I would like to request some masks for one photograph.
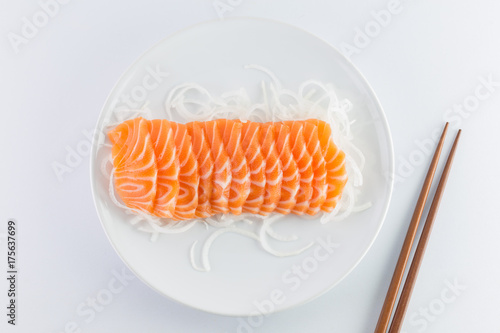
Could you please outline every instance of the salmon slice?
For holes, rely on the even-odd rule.
[[[314,175],[312,182],[313,193],[309,202],[309,206],[305,212],[309,215],[314,215],[319,212],[326,199],[327,191],[327,185],[326,181],[327,176],[325,162],[320,145],[317,126],[309,122],[305,121],[303,124],[303,134],[307,149],[312,158],[312,167]]]
[[[341,198],[343,190],[348,179],[345,164],[345,153],[336,146],[333,141],[331,129],[329,124],[323,121],[315,119],[311,119],[306,121],[313,124],[318,127],[318,135],[322,153],[324,157],[327,176],[326,180],[327,186],[326,200],[321,206],[321,211],[330,212],[334,209]]]
[[[170,122],[174,135],[174,141],[176,149],[176,155],[178,159],[180,168],[179,177],[179,184],[180,186],[173,219],[176,220],[184,220],[194,218],[197,205],[198,205],[198,189],[199,183],[198,164],[192,148],[191,137],[188,133],[186,125],[174,122]]]
[[[281,188],[281,196],[275,211],[282,214],[289,214],[295,205],[296,203],[296,198],[300,185],[300,176],[298,168],[291,151],[290,144],[290,131],[288,127],[280,123],[275,123],[274,125],[277,151],[282,165],[283,177]]]
[[[195,217],[204,218],[213,215],[211,208],[210,201],[213,186],[212,180],[214,167],[214,163],[203,126],[200,122],[193,122],[186,124],[190,136],[191,136],[193,151],[197,160],[200,178],[199,177],[198,196],[198,204],[195,213]]]
[[[231,171],[231,164],[224,145],[221,138],[219,129],[216,121],[209,121],[202,123],[204,128],[207,140],[211,150],[211,155],[214,162],[214,169],[212,179],[212,194],[210,198],[210,203],[213,214],[220,213],[226,213],[229,211],[228,206],[228,202],[230,193],[231,179],[232,178]]]
[[[123,202],[130,208],[149,213],[153,212],[154,201],[156,194],[156,187],[157,169],[154,151],[146,120],[141,117],[125,121],[109,132],[108,135],[113,145],[112,150],[115,184],[116,191]]]
[[[313,192],[312,184],[313,178],[312,159],[307,149],[303,134],[303,126],[301,121],[285,121],[284,123],[290,130],[290,142],[291,150],[298,167],[300,176],[300,188],[296,198],[296,203],[292,210],[293,214],[302,215],[306,211],[309,206],[309,200],[311,199]]]
[[[241,145],[241,134],[242,124],[237,121],[226,119],[218,119],[217,122],[221,136],[223,142],[231,162],[231,175],[232,173],[230,192],[228,206],[230,212],[235,215],[241,214],[243,205],[250,192],[250,180],[248,166]]]
[[[273,123],[265,123],[261,125],[261,130],[260,143],[263,156],[264,156],[266,169],[266,183],[264,200],[259,213],[261,215],[267,215],[275,209],[281,197],[281,187],[283,176],[281,162],[279,158],[275,143],[274,132],[274,127]]]
[[[262,154],[259,140],[260,138],[260,125],[259,123],[247,121],[248,122],[242,124],[242,147],[248,164],[250,175],[250,192],[246,200],[243,205],[243,212],[246,212],[255,214],[259,213],[261,206],[264,201],[266,181],[266,175],[265,162]]]
[[[170,123],[166,120],[155,119],[148,121],[148,128],[151,139],[153,145],[155,158],[158,171],[157,172],[156,184],[157,188],[153,206],[153,214],[159,217],[172,218],[174,214],[176,202],[179,191],[179,163],[176,157],[176,150],[174,142],[174,134],[171,128]]]

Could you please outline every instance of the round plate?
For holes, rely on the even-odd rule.
[[[133,64],[119,80],[109,96],[98,121],[91,156],[91,184],[96,207],[103,226],[109,239],[119,256],[138,277],[156,291],[183,304],[212,313],[240,316],[279,311],[308,301],[330,289],[352,271],[374,242],[386,215],[392,191],[394,166],[392,143],[388,126],[383,110],[368,83],[353,65],[328,43],[298,28],[272,21],[257,19],[240,18],[213,21],[197,25],[170,36],[149,50]],[[235,233],[227,233],[216,240],[210,253],[212,271],[200,272],[191,267],[188,251],[195,240],[203,241],[215,230],[211,227],[207,230],[202,224],[184,233],[160,236],[156,242],[151,242],[149,236],[127,222],[132,217],[112,203],[108,193],[108,179],[102,169],[102,163],[110,157],[110,148],[102,145],[106,137],[105,123],[125,120],[128,114],[120,110],[147,108],[152,118],[166,118],[163,103],[171,88],[184,82],[197,82],[216,95],[242,87],[257,94],[262,80],[267,79],[263,73],[242,68],[248,64],[257,64],[272,70],[287,89],[296,90],[303,81],[313,79],[334,84],[341,98],[348,98],[354,105],[350,115],[355,145],[365,154],[364,182],[359,203],[372,202],[372,207],[364,211],[352,214],[345,220],[322,225],[318,221],[301,219],[291,215],[274,228],[277,232],[300,234],[300,240],[272,245],[283,251],[298,248],[311,241],[316,244],[298,256],[279,258],[264,251],[258,242]]]

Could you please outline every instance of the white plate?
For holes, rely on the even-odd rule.
[[[354,66],[334,48],[322,40],[295,27],[267,20],[242,18],[213,21],[197,25],[168,37],[149,50],[132,65],[120,79],[110,94],[98,121],[91,156],[91,182],[96,207],[104,229],[119,256],[138,277],[156,291],[183,304],[212,313],[240,316],[279,311],[308,301],[330,289],[350,273],[367,252],[379,232],[387,211],[392,190],[394,166],[392,144],[384,113],[370,86]],[[163,235],[155,242],[126,221],[131,218],[112,203],[108,194],[108,180],[101,170],[101,164],[110,154],[109,148],[99,149],[105,137],[103,124],[128,103],[132,107],[141,107],[146,100],[154,118],[165,118],[163,103],[170,89],[175,85],[186,82],[198,82],[215,94],[244,87],[248,90],[257,92],[264,77],[262,73],[242,69],[245,64],[258,64],[273,70],[288,89],[296,90],[301,82],[311,79],[334,83],[341,96],[349,99],[355,104],[350,116],[357,121],[352,126],[355,144],[365,153],[367,162],[363,172],[364,182],[361,202],[371,201],[373,206],[365,211],[353,214],[344,221],[322,225],[316,221],[304,221],[292,216],[275,228],[282,231],[300,234],[300,241],[275,246],[281,249],[297,248],[311,240],[331,240],[339,245],[331,254],[316,245],[300,255],[278,259],[264,251],[256,241],[236,234],[224,234],[214,244],[210,254],[212,271],[205,273],[194,270],[189,263],[189,248],[195,240],[204,240],[214,229],[208,230],[201,225],[181,234]],[[168,72],[168,78],[161,74],[150,74],[155,71]],[[299,266],[302,272],[293,272],[294,266]]]

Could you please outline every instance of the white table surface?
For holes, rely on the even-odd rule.
[[[500,2],[492,0],[464,1],[364,1],[278,0],[94,1],[40,2],[51,3],[52,16],[45,21],[39,1],[0,2],[0,85],[2,102],[0,128],[0,250],[0,305],[0,332],[373,332],[430,156],[427,146],[434,130],[441,128],[445,120],[451,120],[451,133],[462,127],[463,134],[455,162],[409,308],[404,327],[404,332],[500,332],[500,266],[498,261],[500,228],[500,187],[498,147],[500,140],[500,42]],[[53,169],[54,162],[64,163],[69,149],[85,151],[88,143],[85,133],[92,130],[107,95],[123,71],[143,52],[165,36],[196,23],[218,18],[219,13],[225,17],[248,16],[271,18],[303,28],[351,54],[351,59],[366,77],[380,99],[390,124],[394,143],[397,177],[389,213],[377,240],[357,268],[335,288],[308,304],[267,317],[260,322],[209,314],[180,305],[156,293],[131,275],[106,239],[92,201],[89,178],[89,157],[83,152],[59,181]],[[16,327],[7,324],[6,225],[9,218],[16,218],[18,231],[18,290]],[[90,306],[92,299],[112,288],[114,292],[104,305]],[[41,26],[37,31],[21,30],[35,16]],[[390,14],[381,25],[376,23],[373,12]],[[370,28],[371,37],[363,39],[359,32]],[[227,9],[218,13],[214,5]],[[451,143],[450,134],[445,152]]]

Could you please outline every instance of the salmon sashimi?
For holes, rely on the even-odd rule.
[[[260,141],[260,125],[259,123],[247,121],[248,122],[242,124],[242,147],[248,164],[250,175],[250,192],[243,206],[243,212],[253,213],[258,214],[264,201],[266,182],[266,164],[261,151]]]
[[[302,215],[306,211],[309,206],[309,200],[311,199],[313,191],[312,185],[313,175],[314,177],[312,166],[312,159],[307,149],[303,134],[303,124],[299,121],[285,121],[284,124],[290,128],[290,144],[293,155],[298,167],[300,176],[300,188],[296,198],[296,203],[292,210],[293,214]]]
[[[191,137],[188,133],[186,125],[174,122],[170,122],[174,135],[174,141],[180,169],[179,176],[179,182],[180,186],[173,219],[176,220],[184,220],[194,218],[197,205],[198,205],[198,193],[199,177],[197,160],[193,152],[192,146]]]
[[[115,187],[118,194],[127,207],[140,211],[148,213],[153,213],[154,201],[156,194],[156,185],[157,169],[154,150],[148,128],[148,122],[144,119],[140,117],[122,123],[108,133],[109,138],[113,145],[112,150],[113,165],[114,171]]]
[[[281,163],[275,144],[274,131],[274,127],[273,123],[266,123],[261,125],[261,132],[260,141],[263,157],[264,155],[266,170],[266,181],[264,201],[261,207],[259,214],[266,216],[275,209],[281,197],[281,186],[283,175]]]
[[[289,214],[295,205],[296,203],[296,198],[300,185],[300,176],[297,164],[293,157],[290,146],[290,131],[288,126],[279,123],[275,123],[274,126],[277,151],[282,165],[283,175],[281,190],[281,196],[275,211],[282,214]]]
[[[346,154],[334,144],[330,124],[316,119],[263,123],[224,119],[184,124],[159,119],[147,120],[139,117],[122,122],[107,134],[112,144],[113,173],[116,192],[125,205],[135,211],[177,221],[230,213],[238,216],[244,212],[266,216],[273,212],[283,214],[314,215],[322,211],[328,213],[333,212],[340,200],[348,179],[346,167]]]
[[[236,121],[227,119],[218,119],[217,123],[221,137],[231,162],[231,175],[232,173],[230,192],[228,206],[231,213],[235,215],[238,215],[242,213],[242,208],[250,192],[250,180],[247,162],[241,146],[241,134],[242,124]]]
[[[214,214],[219,213],[227,213],[229,210],[228,205],[232,175],[231,174],[231,164],[224,145],[221,138],[219,129],[216,120],[212,121],[209,121],[202,123],[204,128],[207,140],[211,150],[212,158],[214,162],[214,169],[212,177],[212,194],[210,198],[211,209]]]
[[[198,201],[198,205],[195,212],[195,217],[204,218],[213,215],[211,209],[210,200],[212,193],[213,184],[212,179],[214,167],[214,163],[205,133],[201,123],[197,122],[191,122],[186,125],[191,139],[194,153],[198,163],[199,172]]]
[[[323,156],[324,156],[327,176],[327,190],[326,199],[321,207],[321,211],[330,212],[334,209],[341,197],[344,188],[348,179],[345,164],[345,153],[337,147],[333,141],[331,129],[329,124],[323,121],[314,119],[306,120],[318,127],[318,135]]]
[[[179,191],[179,163],[176,157],[176,148],[174,142],[174,134],[171,128],[170,123],[166,120],[155,119],[148,122],[148,127],[151,139],[153,145],[157,168],[157,173],[156,184],[157,188],[153,206],[153,214],[159,217],[173,218],[175,209],[176,202]]]
[[[305,212],[309,215],[314,215],[319,212],[326,199],[327,193],[327,176],[325,164],[325,160],[322,153],[319,140],[317,126],[309,122],[303,122],[303,133],[305,142],[307,146],[307,149],[312,159],[312,167],[314,175],[312,182],[313,193],[309,202],[309,206]]]

